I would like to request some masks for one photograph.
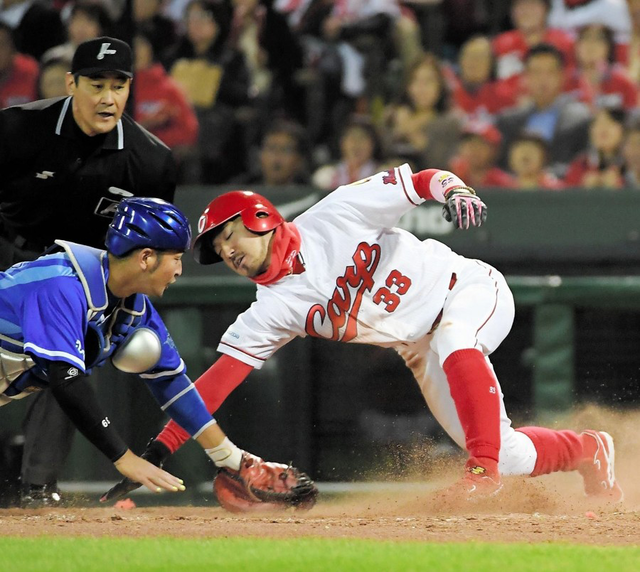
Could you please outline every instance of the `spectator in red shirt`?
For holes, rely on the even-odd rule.
[[[511,18],[514,28],[495,37],[493,41],[493,47],[497,60],[497,74],[499,79],[505,80],[516,81],[524,70],[524,57],[531,47],[540,43],[545,43],[553,45],[563,54],[567,67],[571,68],[574,64],[574,43],[573,36],[567,31],[547,27],[547,19],[550,8],[550,0],[513,0],[511,4]]]
[[[496,81],[495,60],[490,41],[486,36],[475,36],[465,42],[460,51],[458,61],[458,74],[454,73],[450,68],[447,73],[452,92],[454,106],[457,112],[463,115],[466,120],[477,119],[487,121],[489,117],[515,104],[516,100],[516,93],[513,87],[505,82]]]
[[[37,79],[39,70],[37,61],[31,57],[17,52],[13,40],[11,28],[0,22],[0,109],[29,102],[36,99]]]
[[[580,100],[596,108],[604,104],[609,105],[620,105],[628,111],[637,106],[638,96],[638,88],[628,75],[624,67],[615,63],[615,44],[613,32],[610,28],[597,24],[591,24],[581,29],[576,45],[577,67],[570,75],[564,90],[571,92]]]
[[[179,166],[192,156],[198,137],[198,122],[195,112],[181,88],[166,72],[162,65],[156,61],[151,41],[144,31],[139,31],[134,38],[135,70],[135,80],[133,86],[135,106],[134,119],[170,147]]]
[[[620,107],[604,107],[597,111],[591,123],[589,133],[589,149],[574,160],[570,165],[564,180],[565,186],[580,186],[588,188],[598,188],[619,189],[624,186],[622,149],[625,136],[626,112]]]
[[[463,179],[467,184],[476,189],[483,187],[506,187],[513,188],[516,180],[509,174],[496,166],[497,158],[502,136],[496,127],[488,123],[480,121],[472,121],[464,127],[458,153],[450,162],[450,169]]]
[[[545,189],[556,190],[563,187],[562,182],[545,169],[548,163],[548,147],[543,138],[536,134],[525,132],[511,143],[509,150],[509,167],[515,178],[515,186],[520,190],[526,190]]]

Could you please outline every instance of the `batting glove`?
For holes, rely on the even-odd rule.
[[[478,197],[473,189],[469,187],[455,187],[448,191],[445,197],[446,202],[443,208],[443,215],[446,220],[453,223],[456,228],[467,229],[471,226],[479,227],[485,222],[487,215],[487,208],[483,201]]]

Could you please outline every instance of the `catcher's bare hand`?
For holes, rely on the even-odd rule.
[[[455,187],[447,192],[445,197],[446,201],[443,210],[443,215],[446,220],[453,223],[457,228],[467,229],[471,226],[479,227],[485,222],[487,215],[487,208],[483,201],[478,197],[473,189],[469,187]]]
[[[164,463],[171,453],[169,449],[161,442],[152,439],[147,445],[146,449],[140,457],[153,465],[161,469]],[[100,502],[105,502],[118,499],[124,496],[130,492],[142,486],[142,483],[129,476],[125,476],[122,480],[115,485],[108,491],[101,496]],[[183,490],[185,489],[180,489],[181,481],[178,489]]]
[[[153,492],[161,492],[162,489],[173,492],[181,490],[185,490],[182,480],[152,464],[128,450],[120,459],[114,463],[115,467],[126,477],[143,485]]]
[[[308,475],[289,465],[268,462],[244,451],[239,472],[225,468],[221,469],[214,480],[214,489],[222,507],[231,512],[257,512],[289,509],[308,510],[314,506],[318,495],[318,489]]]

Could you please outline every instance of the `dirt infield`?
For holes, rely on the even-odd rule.
[[[280,515],[242,518],[232,517],[218,509],[172,507],[168,509],[154,508],[131,511],[124,514],[120,511],[109,509],[79,509],[55,512],[34,511],[30,513],[8,511],[0,516],[3,536],[65,535],[116,536],[173,536],[203,538],[228,537],[258,537],[281,538],[306,537],[365,538],[380,540],[449,542],[477,541],[494,542],[561,542],[601,545],[639,545],[640,515],[628,511],[598,516],[595,520],[582,515],[568,515],[518,514],[435,517],[386,517],[345,514],[338,516],[309,515],[284,517]]]
[[[592,519],[583,512],[577,514],[507,513],[429,516],[414,514],[380,516],[373,505],[338,505],[328,508],[319,507],[306,515],[282,514],[242,517],[234,516],[217,508],[189,507],[147,508],[124,511],[115,508],[23,511],[12,509],[0,512],[0,528],[3,536],[63,535],[68,536],[168,536],[201,538],[236,537],[292,538],[298,537],[363,538],[381,540],[447,542],[481,541],[488,542],[559,542],[598,545],[638,545],[640,541],[640,514],[634,511],[606,512],[594,511]]]
[[[27,510],[13,509],[0,510],[0,535],[6,536],[66,535],[119,536],[172,536],[206,538],[243,536],[272,538],[323,537],[446,542],[478,541],[497,542],[548,542],[555,541],[596,545],[640,545],[640,459],[637,434],[640,429],[640,412],[615,415],[588,409],[575,417],[569,425],[576,429],[595,427],[609,430],[616,440],[617,476],[625,492],[625,502],[614,506],[601,505],[584,497],[580,476],[575,473],[556,474],[534,479],[506,479],[505,492],[485,505],[461,506],[441,506],[437,493],[411,489],[419,492],[361,494],[356,496],[321,499],[314,509],[306,513],[291,512],[245,516],[232,515],[219,508],[203,507],[157,507],[126,510],[113,507]],[[455,472],[443,471],[438,483],[429,482],[429,491],[439,484],[445,485],[455,480]]]

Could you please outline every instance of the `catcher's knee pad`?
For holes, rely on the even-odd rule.
[[[0,391],[4,391],[8,386],[25,372],[32,368],[35,365],[32,358],[26,354],[20,354],[12,352],[4,348],[0,348]]]
[[[111,358],[113,365],[118,369],[126,373],[142,373],[151,369],[159,360],[161,356],[161,343],[157,334],[151,329],[144,327],[140,327],[127,337],[114,353]]]

